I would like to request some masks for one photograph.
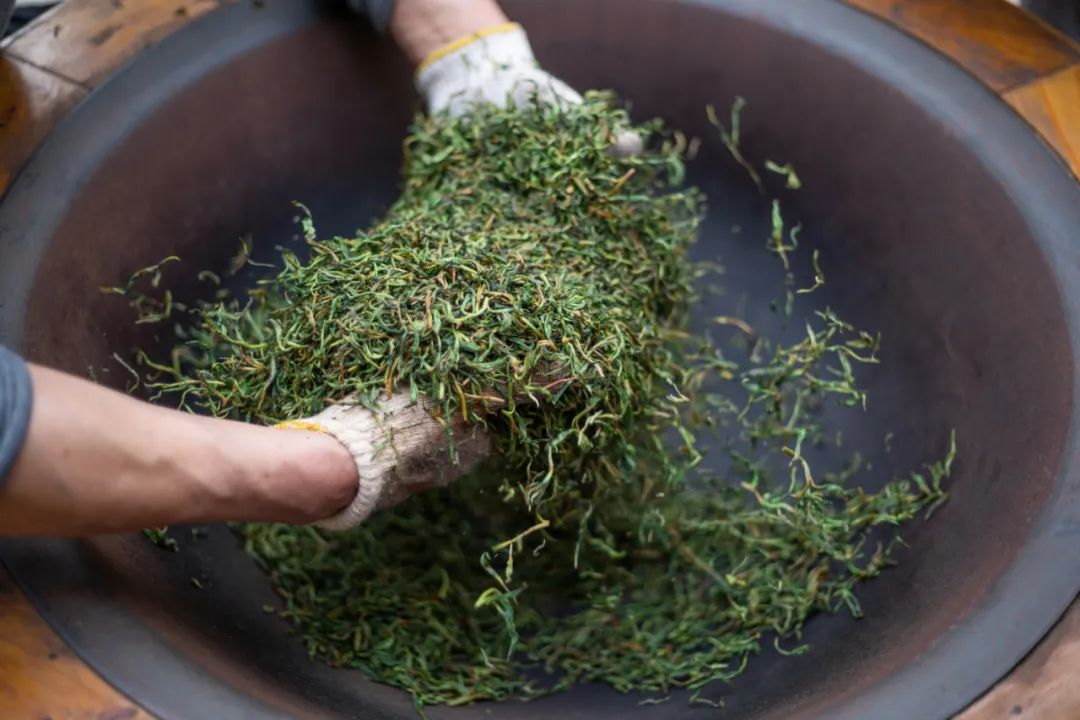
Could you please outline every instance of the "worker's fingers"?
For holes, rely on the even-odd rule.
[[[466,399],[471,401],[470,408],[474,414],[481,415],[493,413],[508,406],[508,398],[512,397],[516,404],[528,404],[539,405],[565,388],[573,380],[565,368],[552,366],[548,364],[541,364],[526,374],[527,380],[514,388],[512,393],[506,388],[488,388],[476,394],[465,393]]]
[[[413,445],[411,450],[400,455],[391,477],[387,478],[375,507],[376,511],[400,504],[418,492],[446,486],[457,480],[472,470],[491,454],[492,444],[488,433],[481,425],[467,425],[458,416],[448,431],[440,426],[438,437],[427,437],[424,443]]]
[[[612,155],[618,158],[625,158],[637,156],[643,151],[644,145],[642,138],[636,133],[630,130],[622,130],[617,135],[615,141],[612,146]]]
[[[313,417],[282,423],[279,427],[329,433],[350,452],[355,462],[359,479],[356,495],[347,507],[315,524],[326,529],[343,530],[358,526],[373,512],[397,505],[418,492],[448,485],[472,470],[492,453],[493,445],[490,435],[481,423],[467,420],[461,411],[441,417],[439,407],[427,398],[412,399],[408,393],[398,392],[382,400],[376,408],[365,407],[351,398],[331,406]],[[465,393],[472,419],[505,408],[509,396],[518,404],[531,403],[540,404],[551,398],[573,380],[563,369],[547,366],[532,369],[522,390],[493,389],[475,394]]]

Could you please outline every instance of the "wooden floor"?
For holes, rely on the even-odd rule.
[[[5,571],[0,571],[0,718],[7,720],[144,720],[151,717],[129,700],[115,691],[75,655],[68,647],[41,619],[19,590],[13,585]]]

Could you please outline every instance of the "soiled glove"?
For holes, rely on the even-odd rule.
[[[333,436],[350,452],[356,465],[359,481],[356,495],[350,504],[334,515],[314,524],[327,529],[342,530],[357,526],[375,512],[398,504],[417,492],[450,484],[473,468],[489,454],[491,447],[490,439],[482,427],[465,423],[458,415],[449,422],[456,457],[451,455],[448,429],[431,415],[432,404],[422,399],[414,401],[406,394],[396,394],[381,402],[377,412],[348,401],[331,406],[313,417],[281,423],[276,427],[323,432]]]
[[[546,103],[579,104],[583,97],[565,83],[541,69],[533,53],[524,29],[516,23],[506,23],[485,29],[444,46],[421,63],[416,74],[417,89],[426,101],[429,112],[435,113],[445,111],[456,117],[464,115],[478,104],[505,105],[508,100],[521,108],[536,99]],[[629,131],[623,131],[615,139],[612,151],[621,156],[635,155],[642,150],[642,142],[639,136]]]

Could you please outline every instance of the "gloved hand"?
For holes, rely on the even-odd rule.
[[[516,23],[505,23],[484,29],[449,44],[434,52],[418,66],[416,77],[417,89],[424,98],[430,113],[447,112],[456,118],[465,114],[478,104],[504,105],[509,100],[521,108],[536,99],[545,103],[579,104],[583,97],[565,83],[541,69],[533,53],[524,29]],[[639,154],[642,148],[641,137],[627,129],[616,136],[612,151],[623,157]]]
[[[357,492],[350,504],[332,516],[314,524],[326,529],[343,530],[360,525],[372,512],[399,504],[415,493],[428,489],[446,486],[472,469],[491,452],[490,438],[481,426],[467,425],[457,413],[449,422],[457,462],[451,456],[447,429],[431,415],[432,403],[423,399],[414,401],[406,394],[399,393],[382,402],[377,412],[347,401],[329,407],[313,417],[280,423],[277,428],[306,430],[327,433],[339,441],[353,457],[359,477]]]

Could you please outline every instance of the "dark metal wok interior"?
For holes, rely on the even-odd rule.
[[[929,522],[911,527],[899,564],[860,592],[867,618],[818,617],[806,629],[813,651],[790,659],[766,651],[733,683],[706,692],[724,708],[690,707],[680,698],[654,707],[598,686],[536,701],[428,711],[431,718],[942,718],[966,705],[1020,659],[1052,624],[1080,588],[1080,478],[1076,454],[1076,315],[1080,301],[1080,189],[1027,127],[976,81],[916,42],[839,3],[780,0],[519,0],[506,5],[529,29],[542,62],[580,88],[614,88],[630,101],[635,117],[663,116],[674,126],[707,140],[691,174],[710,196],[710,217],[697,253],[726,262],[730,296],[764,297],[772,262],[762,250],[768,207],[716,141],[704,115],[707,102],[725,109],[737,93],[748,97],[743,146],[751,158],[794,162],[806,187],[784,198],[788,216],[804,221],[806,244],[820,248],[830,283],[820,300],[883,332],[885,370],[870,375],[871,415],[857,427],[880,475],[902,473],[922,460],[940,457],[955,426],[961,453],[948,504]],[[0,208],[0,338],[36,360],[122,388],[129,377],[109,356],[172,342],[163,329],[133,327],[126,304],[97,291],[172,253],[190,270],[222,268],[249,232],[263,260],[295,235],[293,199],[310,205],[321,233],[348,232],[364,225],[394,198],[402,137],[415,106],[408,69],[395,50],[331,4],[279,0],[225,5],[137,58],[68,117],[19,177]],[[200,543],[180,532],[181,553],[164,553],[137,537],[1,543],[2,558],[53,625],[104,677],[163,718],[414,717],[404,694],[309,660],[283,622],[260,608],[276,601],[267,581],[223,527]],[[180,297],[194,294],[192,276],[170,275]],[[896,438],[891,455],[875,450],[889,430]]]

